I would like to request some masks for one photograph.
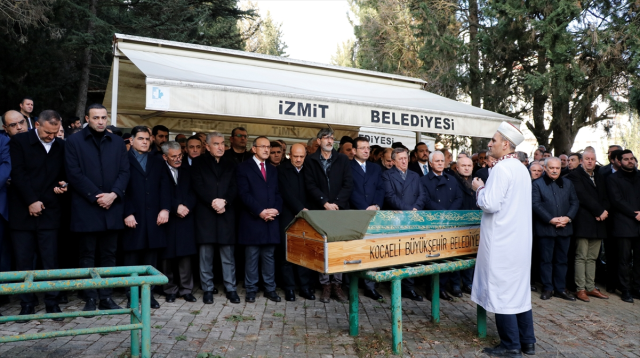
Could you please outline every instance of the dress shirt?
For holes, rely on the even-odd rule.
[[[55,141],[55,137],[51,142],[47,143],[42,140],[36,132],[36,136],[37,135],[39,140],[43,145],[47,153],[49,153],[50,150],[54,141]]]

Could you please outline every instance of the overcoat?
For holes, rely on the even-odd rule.
[[[307,188],[307,196],[309,203],[309,210],[324,210],[324,204],[328,202],[335,204],[342,210],[349,209],[349,201],[353,185],[350,161],[347,156],[333,149],[330,158],[331,166],[325,175],[320,159],[321,153],[321,148],[316,151],[305,159],[305,176]]]
[[[544,176],[533,181],[532,186],[532,207],[534,215],[534,232],[537,237],[546,237],[569,236],[573,235],[573,222],[568,223],[564,228],[557,228],[553,225],[549,223],[554,217],[560,217],[565,216],[573,220],[577,213],[580,205],[575,190],[571,181],[560,177],[554,181],[548,176]]]
[[[11,169],[11,161],[9,144],[10,138],[5,134],[0,134],[0,214],[5,220],[9,221],[8,207],[7,182],[10,177]]]
[[[169,184],[169,190],[168,194],[171,199],[170,219],[166,225],[167,239],[167,244],[163,254],[163,259],[170,259],[178,257],[182,257],[196,254],[197,250],[195,240],[195,214],[196,196],[191,184],[191,168],[185,160],[178,169],[178,179],[176,183],[169,167],[165,164],[165,171]],[[177,215],[177,210],[180,205],[184,205],[189,211],[186,217],[182,218]]]
[[[612,211],[610,217],[613,237],[640,237],[640,222],[635,219],[636,214],[635,211],[640,211],[640,173],[636,168],[631,172],[626,172],[621,169],[609,176],[607,181],[608,187],[609,198]]]
[[[605,210],[610,211],[608,196],[604,178],[598,171],[594,172],[595,185],[581,165],[569,173],[565,178],[573,183],[579,202],[579,209],[573,221],[573,233],[576,238],[601,239],[607,238],[607,229],[606,222],[612,218],[608,217],[604,222],[596,220]]]
[[[192,186],[196,194],[195,220],[196,244],[213,244],[232,245],[236,243],[235,233],[235,202],[237,195],[236,165],[223,156],[218,163],[210,153],[205,153],[193,159],[191,168]],[[212,207],[212,201],[219,198],[227,201],[224,213],[218,214]]]
[[[382,180],[382,170],[379,165],[369,161],[365,161],[366,174],[357,160],[354,159],[350,161],[353,181],[353,188],[350,199],[350,208],[358,210],[363,210],[372,205],[378,205],[381,209],[384,204],[384,199],[385,191],[384,184]]]
[[[38,138],[36,130],[17,134],[9,141],[12,168],[11,173],[12,180],[9,189],[9,214],[11,219],[8,224],[13,230],[59,229],[62,211],[62,199],[69,193],[55,194],[54,188],[59,186],[58,182],[66,179],[64,168],[64,141],[58,139],[54,140],[48,153]],[[40,200],[45,208],[40,216],[30,216],[29,211],[29,205]]]
[[[425,203],[423,208],[426,210],[461,210],[463,200],[462,193],[457,180],[453,175],[444,172],[439,176],[435,175],[431,170],[428,174],[420,178],[421,184],[425,193]]]
[[[266,222],[258,216],[264,209],[273,208],[281,212],[282,210],[282,198],[280,195],[278,183],[278,170],[267,162],[264,162],[266,173],[266,182],[255,160],[249,159],[237,165],[237,169],[238,195],[243,204],[239,219],[238,243],[245,245],[275,245],[280,243],[280,236],[279,215],[274,220]]]
[[[71,232],[97,232],[123,229],[124,197],[129,180],[130,170],[128,155],[124,142],[121,138],[106,131],[98,142],[92,134],[88,125],[82,131],[71,136],[65,142],[65,167],[71,195]],[[117,198],[108,210],[103,209],[97,202],[97,194],[113,192],[117,194]]]
[[[123,234],[122,247],[124,251],[131,251],[149,249],[158,249],[166,247],[166,223],[162,225],[157,225],[157,217],[161,210],[166,210],[170,211],[171,203],[169,180],[165,172],[165,161],[155,154],[147,153],[147,163],[144,171],[133,153],[135,149],[131,148],[129,153],[130,177],[125,198],[125,208],[122,220],[132,214],[137,222],[136,228],[126,227]]]
[[[282,188],[285,190],[280,191],[283,202],[282,208],[279,219],[281,239],[283,243],[285,239],[285,229],[294,218],[302,209],[307,208],[306,189],[304,179],[304,164],[299,173],[291,162],[287,160],[277,167],[279,189]]]
[[[411,210],[415,209],[422,210],[424,206],[426,194],[421,184],[419,175],[413,171],[407,170],[405,180],[402,179],[401,172],[395,166],[381,174],[385,187],[385,193],[384,208],[387,210]]]

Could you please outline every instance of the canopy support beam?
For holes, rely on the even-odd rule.
[[[119,56],[115,55],[114,57],[113,64],[112,88],[111,116],[111,125],[116,126],[117,124],[117,119],[118,97],[118,91],[119,69]]]

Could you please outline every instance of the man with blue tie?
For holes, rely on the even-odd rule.
[[[353,189],[350,198],[350,204],[353,209],[360,210],[380,210],[384,202],[384,185],[381,177],[382,173],[381,167],[375,163],[368,160],[370,153],[369,140],[365,137],[359,137],[353,140],[354,155],[354,159],[350,162],[353,180]],[[364,280],[365,286],[365,296],[375,300],[379,300],[383,298],[375,289],[375,282],[368,280]]]
[[[414,151],[416,152],[417,161],[413,162],[409,164],[408,169],[413,171],[417,173],[421,177],[428,174],[431,170],[431,168],[428,161],[430,152],[427,146],[424,142],[419,142],[415,147]]]
[[[385,209],[394,210],[420,210],[424,207],[425,195],[421,184],[419,175],[408,169],[409,158],[408,157],[408,149],[401,147],[394,149],[391,155],[396,166],[384,172],[382,179],[385,186]],[[411,299],[415,301],[422,301],[423,297],[417,294],[414,290],[414,279],[402,279],[402,297]]]
[[[265,291],[265,297],[274,302],[280,302],[281,298],[276,294],[274,250],[280,242],[280,231],[278,216],[282,209],[283,201],[279,191],[277,169],[273,166],[268,164],[271,146],[268,138],[261,136],[254,140],[252,150],[255,156],[238,164],[237,171],[238,193],[242,203],[242,208],[239,219],[238,243],[245,246],[245,280],[246,294],[245,301],[250,303],[255,302],[259,278],[258,262],[260,262],[262,275]]]

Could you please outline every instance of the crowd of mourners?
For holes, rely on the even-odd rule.
[[[172,141],[167,126],[135,126],[128,134],[108,125],[107,109],[97,103],[87,108],[84,128],[77,117],[64,123],[54,110],[46,110],[32,118],[33,100],[26,97],[20,104],[20,111],[7,111],[2,118],[4,132],[0,140],[0,271],[152,265],[168,276],[169,283],[153,290],[167,302],[183,299],[189,302],[198,301],[192,293],[199,282],[204,304],[212,304],[218,291],[214,284],[214,273],[220,275],[227,301],[240,304],[236,277],[244,274],[245,302],[254,302],[260,290],[270,301],[281,302],[275,286],[283,288],[286,301],[294,301],[297,296],[314,301],[317,287],[320,301],[349,301],[342,288],[349,276],[319,274],[285,260],[285,228],[301,210],[478,210],[472,181],[476,176],[487,183],[496,160],[483,151],[471,154],[460,153],[454,162],[449,149],[430,151],[426,143],[418,143],[412,151],[398,142],[387,148],[371,145],[366,137],[342,137],[336,151],[334,133],[330,128],[322,129],[305,144],[292,144],[260,136],[247,144],[249,132],[240,126],[232,130],[227,148],[224,135],[218,132],[176,135]],[[519,159],[531,172],[534,238],[532,254],[531,289],[536,292],[541,282],[541,300],[557,297],[571,301],[609,298],[595,285],[596,262],[605,262],[607,293],[618,292],[625,303],[640,297],[640,178],[634,153],[619,146],[610,146],[608,165],[598,166],[594,149],[554,157],[541,146],[530,163],[526,153],[518,152]],[[473,269],[440,275],[440,299],[450,300],[473,290]],[[80,291],[85,311],[119,309],[110,289]],[[47,313],[61,312],[59,304],[69,302],[65,292],[48,292],[43,296]],[[33,314],[40,300],[33,294],[21,294],[21,315]],[[423,301],[417,286],[413,279],[402,280],[402,297]],[[365,296],[375,300],[383,299],[374,282],[363,281]],[[152,294],[151,308],[161,306]]]

